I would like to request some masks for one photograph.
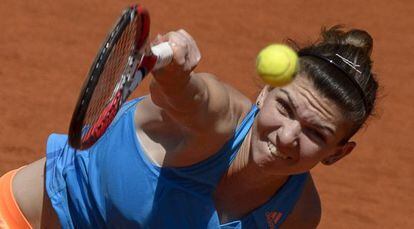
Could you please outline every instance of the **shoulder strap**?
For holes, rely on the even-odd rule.
[[[241,145],[243,141],[250,129],[254,121],[255,117],[258,112],[258,108],[254,104],[251,109],[236,130],[232,138],[224,144],[222,148],[215,154],[207,159],[189,167],[167,169],[174,173],[178,176],[187,178],[195,181],[199,184],[203,184],[205,190],[209,192],[215,189],[216,186],[225,172],[231,164],[236,156]]]

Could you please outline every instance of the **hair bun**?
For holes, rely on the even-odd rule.
[[[373,40],[371,36],[366,31],[357,29],[352,29],[346,32],[343,29],[343,25],[336,25],[328,29],[323,27],[321,32],[322,38],[322,44],[350,45],[362,49],[366,55],[370,56],[372,51],[373,45]]]
[[[373,45],[373,40],[372,38],[367,32],[363,30],[354,29],[345,33],[343,37],[343,43],[346,44],[352,45],[356,47],[360,48],[369,56],[370,56],[372,51]]]

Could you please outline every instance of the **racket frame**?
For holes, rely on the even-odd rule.
[[[138,28],[135,40],[135,47],[146,48],[145,45],[149,35],[150,21],[149,12],[139,5],[133,5],[124,11],[121,17],[118,19],[113,28],[101,46],[99,53],[95,58],[89,71],[88,76],[83,85],[72,117],[69,129],[69,137],[68,142],[73,148],[82,150],[91,147],[103,134],[109,126],[119,109],[139,83],[147,74],[150,69],[155,65],[157,58],[151,55],[145,55],[138,57],[137,53],[144,53],[146,50],[139,50],[135,49],[129,57],[133,59],[128,61],[126,68],[133,80],[127,79],[122,80],[121,85],[117,85],[118,89],[114,91],[111,102],[104,108],[97,122],[88,129],[93,129],[93,131],[83,137],[84,121],[85,117],[94,92],[107,61],[113,48],[120,38],[124,30],[135,17],[140,16],[141,23],[137,23]],[[134,81],[136,71],[142,71],[140,79]],[[138,67],[138,63],[144,61],[148,63],[142,63]],[[119,77],[126,77],[125,72]],[[102,125],[101,127],[95,125]]]

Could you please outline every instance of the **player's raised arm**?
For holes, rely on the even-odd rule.
[[[242,112],[244,103],[239,101],[247,102],[246,98],[228,86],[218,81],[213,75],[206,73],[195,73],[193,71],[198,64],[201,58],[200,52],[194,40],[185,30],[180,30],[175,32],[171,32],[164,36],[159,36],[156,42],[164,42],[168,41],[172,48],[174,53],[174,57],[171,64],[159,70],[154,72],[154,79],[151,85],[151,97],[154,103],[161,107],[175,119],[179,122],[195,131],[222,133],[229,132],[237,123]],[[234,97],[240,97],[237,101]]]

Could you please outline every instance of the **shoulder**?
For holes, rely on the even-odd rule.
[[[209,73],[196,73],[197,77],[203,79],[203,80],[207,87],[211,102],[214,102],[218,104],[223,108],[223,107],[236,109],[236,111],[243,110],[248,110],[251,105],[251,101],[245,95],[235,88],[219,80],[216,76]]]
[[[190,85],[203,92],[194,97],[194,99],[198,105],[191,113],[166,111],[153,101],[153,94],[138,105],[135,114],[135,127],[143,146],[150,155],[151,159],[160,158],[153,160],[160,164],[165,164],[164,158],[166,153],[175,152],[167,158],[171,158],[170,166],[184,166],[196,163],[218,152],[225,142],[233,135],[235,130],[241,121],[249,111],[251,107],[251,101],[236,89],[218,80],[214,75],[207,73],[192,73],[191,81],[194,81]]]
[[[246,113],[250,110],[252,103],[250,99],[237,89],[230,85],[217,79],[214,75],[207,73],[199,73],[202,78],[204,78],[208,88],[211,102],[217,103],[217,108],[220,108],[221,111],[226,110],[230,112],[233,116],[238,118],[243,117],[245,113]]]
[[[249,111],[252,104],[249,98],[235,88],[219,80],[215,75],[208,73],[195,73],[193,78],[200,79],[205,89],[206,102],[202,110],[203,115],[199,116],[203,118],[203,123],[209,124],[207,126],[203,126],[199,130],[203,133],[210,135],[213,133],[222,137],[229,136],[233,133],[234,130],[243,118]]]
[[[321,218],[321,203],[318,192],[314,183],[311,175],[309,175],[308,179],[305,185],[303,193],[296,204],[296,205],[292,212],[287,219],[283,224],[281,228],[283,229],[296,228],[317,228]]]

